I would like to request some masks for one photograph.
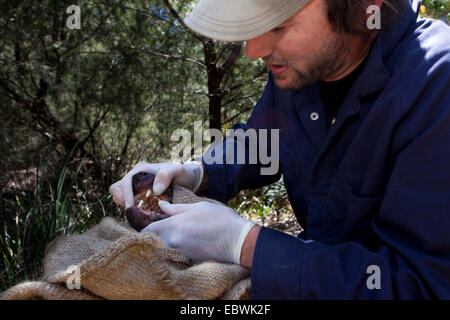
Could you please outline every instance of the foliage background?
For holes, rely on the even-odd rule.
[[[0,154],[0,291],[26,279],[37,279],[42,272],[41,265],[45,246],[58,235],[82,232],[108,214],[122,219],[124,213],[113,204],[107,188],[140,160],[167,161],[172,146],[178,143],[170,140],[174,128],[184,128],[192,132],[194,120],[202,121],[204,128],[217,127],[224,131],[236,122],[245,121],[262,92],[266,77],[266,69],[262,62],[243,59],[242,44],[216,42],[197,36],[185,28],[177,15],[184,17],[195,1],[165,0],[128,1],[124,0],[80,0],[76,3],[81,9],[81,30],[68,30],[65,25],[69,14],[65,11],[73,2],[66,0],[0,0]],[[277,216],[291,211],[283,184],[279,182],[274,185],[257,190],[243,192],[228,204],[242,214],[263,217],[274,212]],[[450,17],[449,0],[426,0],[421,14],[447,21]]]

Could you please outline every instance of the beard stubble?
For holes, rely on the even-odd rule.
[[[294,75],[290,81],[284,85],[280,85],[280,80],[286,78],[286,76],[280,75],[274,75],[274,80],[281,89],[295,91],[329,77],[337,72],[344,66],[346,57],[350,50],[351,42],[347,35],[334,33],[327,39],[323,41],[316,55],[312,57],[307,63],[308,67],[307,70],[298,70],[293,62],[274,55],[269,56],[262,59],[269,64],[287,65],[294,71]]]

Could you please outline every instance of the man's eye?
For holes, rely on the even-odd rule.
[[[273,29],[272,28],[272,32],[276,33],[280,33],[280,32],[284,31],[285,28],[283,27],[278,27]]]

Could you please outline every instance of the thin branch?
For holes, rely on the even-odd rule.
[[[89,133],[87,137],[81,142],[81,146],[83,146],[93,135],[95,131],[96,131],[107,114],[111,109],[113,107],[109,106],[100,117],[99,116],[92,127],[91,127],[87,118],[85,118],[85,120],[88,126],[90,132]]]
[[[222,77],[231,70],[232,67],[236,61],[239,57],[242,47],[242,43],[235,43],[237,44],[233,44],[231,51],[229,55],[219,68],[220,74],[221,78]]]
[[[263,75],[265,76],[258,76],[248,81],[243,82],[235,85],[229,88],[224,89],[223,92],[227,94],[228,93],[233,91],[244,87],[248,85],[250,85],[256,82],[261,81],[267,78],[267,76]]]
[[[224,125],[232,121],[239,116],[253,109],[253,107],[250,107],[246,108],[241,111],[235,115],[228,119],[223,121],[221,125]]]
[[[150,13],[146,11],[133,7],[112,3],[110,5],[123,9],[135,11],[143,15],[148,17],[155,18],[164,22],[168,23],[170,22],[164,19],[159,15],[155,14],[151,12]]]
[[[103,51],[97,51],[93,50],[91,51],[81,51],[78,53],[83,54],[89,54],[93,53],[100,54],[105,54],[118,55],[122,54],[119,52]]]
[[[206,68],[205,64],[200,61],[190,58],[182,56],[175,56],[158,52],[153,51],[148,49],[144,49],[145,52],[150,54],[165,58],[169,59],[178,60],[183,60],[185,61],[194,63],[198,65],[204,69],[206,69]]]
[[[222,59],[222,56],[226,53],[230,46],[234,45],[236,43],[234,42],[226,42],[225,47],[219,52],[218,56],[218,60]]]
[[[232,99],[222,104],[222,108],[223,107],[232,103],[233,103],[243,100],[247,99],[252,98],[256,95],[254,94],[249,94],[251,95],[242,96],[238,98],[234,99]]]
[[[198,40],[203,43],[208,40],[207,39],[207,38],[200,35],[192,31],[184,22],[184,20],[180,17],[178,13],[172,6],[169,2],[168,0],[163,0],[163,1],[169,10],[172,15],[188,33]]]
[[[199,66],[203,69],[207,69],[206,68],[205,64],[200,61],[190,58],[183,56],[176,56],[164,53],[153,51],[146,48],[138,48],[127,46],[124,44],[122,44],[122,47],[129,49],[138,51],[142,52],[146,54],[149,54],[168,59],[177,60],[181,60],[193,63]],[[113,54],[119,55],[123,54],[119,52],[97,51],[81,51],[80,53],[88,54],[92,53],[105,54]],[[102,36],[105,38],[109,40],[109,36]]]
[[[205,92],[206,91],[200,90],[198,90],[191,93],[195,94],[204,95],[207,97],[219,97],[223,96],[222,93],[213,94]]]
[[[120,168],[127,152],[131,138],[135,130],[133,127],[130,128],[127,134],[125,143],[123,147],[120,155],[119,160],[116,164],[117,168]]]

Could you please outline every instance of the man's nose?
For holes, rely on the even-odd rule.
[[[246,41],[246,45],[245,52],[248,58],[253,59],[269,56],[272,54],[273,48],[269,38],[268,39],[267,33],[256,38],[252,39]]]

